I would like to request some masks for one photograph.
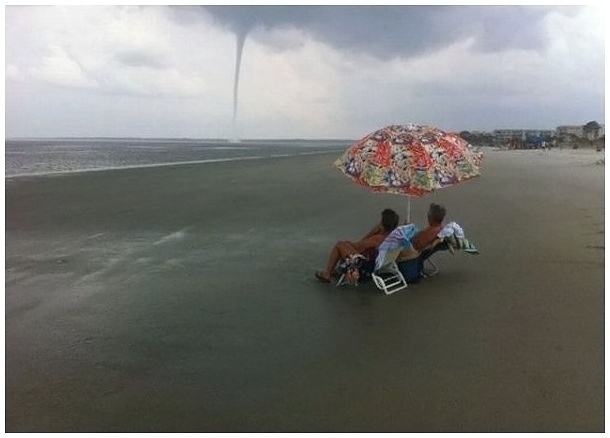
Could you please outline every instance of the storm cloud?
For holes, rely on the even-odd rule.
[[[462,7],[374,6],[189,6],[25,7],[9,6],[6,10],[6,130],[8,136],[93,136],[230,137],[233,133],[236,47],[240,37],[246,38],[241,63],[238,122],[241,137],[356,138],[385,124],[410,122],[425,123],[452,130],[519,127],[546,128],[604,118],[604,26],[602,14],[594,7],[466,6]]]
[[[293,27],[303,30],[321,41],[339,49],[358,51],[382,58],[416,55],[443,47],[462,39],[475,38],[475,48],[485,51],[496,51],[508,49],[544,49],[550,39],[541,23],[549,12],[554,11],[569,15],[575,14],[580,7],[512,6],[489,6],[485,7],[471,6],[314,6],[203,6],[202,8],[217,20],[237,34],[243,34],[259,30]]]

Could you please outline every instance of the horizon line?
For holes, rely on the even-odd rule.
[[[247,141],[295,141],[299,140],[304,141],[353,141],[358,140],[355,138],[301,138],[297,137],[293,138],[284,138],[280,137],[274,138],[246,138],[240,139],[236,142],[233,139],[217,137],[154,137],[132,136],[10,136],[6,136],[4,140],[30,140],[69,139],[96,139],[129,140],[186,140],[221,141],[230,143],[237,143]]]

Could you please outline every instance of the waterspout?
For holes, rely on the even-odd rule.
[[[240,142],[240,137],[238,131],[237,121],[238,101],[239,83],[241,63],[243,49],[245,41],[247,35],[247,31],[241,31],[236,34],[236,54],[235,71],[233,93],[233,108],[232,129],[233,131],[232,142],[236,143]]]

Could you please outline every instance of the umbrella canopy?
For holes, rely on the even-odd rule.
[[[353,145],[335,162],[335,166],[359,184],[367,187],[376,192],[384,192],[419,197],[438,189],[454,185],[480,175],[479,166],[483,155],[475,152],[469,144],[456,134],[448,133],[432,127],[411,124],[409,125],[392,125],[371,133]]]

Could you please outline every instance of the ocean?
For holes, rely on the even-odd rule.
[[[5,141],[5,173],[6,177],[101,170],[118,168],[147,167],[188,163],[259,159],[313,154],[334,153],[338,155],[354,142],[350,140],[244,140],[239,143],[231,143],[225,140],[165,139],[132,139],[82,138],[56,139],[13,139]]]

